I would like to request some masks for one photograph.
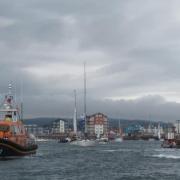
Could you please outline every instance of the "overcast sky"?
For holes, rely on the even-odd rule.
[[[25,117],[34,117],[45,116],[49,117],[60,116],[69,117],[73,116],[73,89],[77,89],[78,103],[78,110],[79,116],[83,111],[83,64],[86,60],[87,68],[87,100],[88,114],[94,113],[100,111],[111,117],[118,117],[136,119],[146,119],[172,121],[180,118],[180,4],[179,0],[104,0],[5,0],[0,0],[0,88],[1,100],[6,90],[9,82],[12,82],[19,101],[20,85],[23,80],[24,94],[23,96]]]

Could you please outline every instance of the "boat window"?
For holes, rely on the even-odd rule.
[[[5,115],[5,121],[11,121],[12,119],[12,115],[7,115],[9,114]]]
[[[11,125],[11,132],[14,134],[19,134],[20,132],[18,127],[13,125],[12,127]]]
[[[0,125],[0,131],[6,132],[9,131],[9,126],[5,125]]]
[[[15,130],[14,126],[11,126],[11,131],[14,135],[15,134]]]
[[[16,126],[14,126],[14,128],[15,134],[19,134],[20,132],[18,127]]]

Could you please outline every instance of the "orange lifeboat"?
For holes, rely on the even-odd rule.
[[[20,115],[18,118],[19,113],[18,108],[14,108],[13,105],[12,100],[13,102],[13,97],[9,92],[9,94],[5,96],[5,99],[2,107],[0,111],[3,115],[3,117],[0,121],[0,157],[13,156],[23,156],[32,154],[36,153],[36,151],[38,147],[36,143],[35,144],[35,139],[31,138],[24,127],[24,126],[21,120],[20,119]]]

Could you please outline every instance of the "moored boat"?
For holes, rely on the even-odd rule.
[[[73,120],[74,132],[76,136],[76,139],[75,140],[70,142],[71,145],[75,145],[85,147],[94,146],[96,145],[96,141],[95,140],[87,139],[86,134],[87,136],[87,123],[86,125],[87,121],[86,108],[86,70],[85,65],[87,64],[84,64],[84,114],[85,130],[85,136],[82,140],[82,137],[78,139],[77,134],[77,118],[76,103],[76,90],[74,91],[75,101],[74,116]]]
[[[8,95],[5,96],[5,99],[2,106],[0,110],[2,117],[0,121],[0,157],[13,156],[23,156],[32,154],[36,153],[36,151],[38,147],[36,143],[35,144],[35,139],[29,134],[27,133],[25,128],[24,127],[22,120],[21,119],[20,121],[19,110],[15,105],[13,102],[13,96],[11,95],[11,91],[9,90],[9,91]],[[11,89],[11,85],[10,84],[8,89]]]
[[[177,148],[177,144],[176,144],[175,140],[165,140],[161,145],[162,148]]]

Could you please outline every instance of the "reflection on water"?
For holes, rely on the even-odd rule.
[[[99,145],[95,147],[85,147],[71,146],[67,144],[62,144],[55,142],[39,142],[39,148],[36,155],[21,158],[3,159],[0,163],[0,172],[2,180],[57,180],[75,180],[73,179],[82,180],[86,179],[89,180],[98,180],[102,179],[113,180],[124,179],[137,180],[141,179],[145,180],[152,179],[159,180],[180,179],[180,174],[179,170],[180,164],[180,150],[174,149],[162,149],[159,142],[130,141],[125,141],[118,144],[113,144]]]

